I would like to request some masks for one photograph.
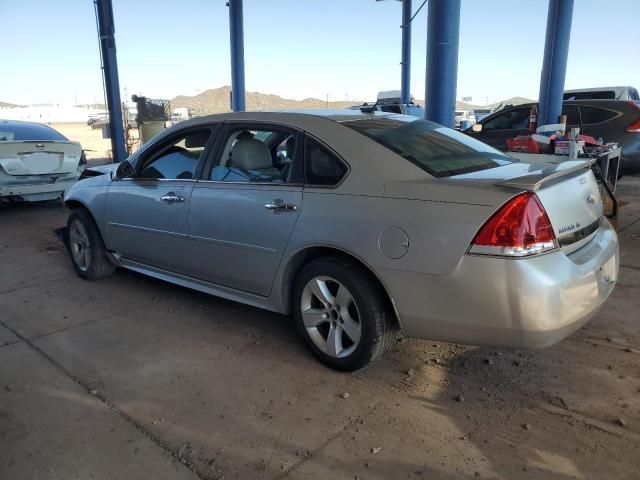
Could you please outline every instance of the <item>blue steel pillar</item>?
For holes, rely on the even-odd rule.
[[[428,5],[426,89],[425,96],[425,118],[436,122],[448,127],[454,127],[456,99],[459,34],[461,0],[429,0]]]
[[[538,126],[557,123],[562,110],[563,94],[569,47],[574,0],[549,0],[544,56],[540,85]]]
[[[232,96],[232,111],[245,111],[245,86],[244,63],[243,13],[243,4],[242,0],[228,0],[229,14],[230,39],[231,55]]]
[[[111,0],[95,0],[98,23],[103,71],[109,114],[109,125],[113,162],[122,162],[127,156],[124,133],[118,75],[113,12]]]
[[[405,104],[410,102],[410,86],[411,54],[411,18],[412,4],[411,0],[403,0],[402,13],[402,35],[401,86],[401,103]]]

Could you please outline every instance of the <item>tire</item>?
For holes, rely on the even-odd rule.
[[[106,255],[105,246],[99,231],[91,215],[83,208],[77,208],[72,211],[67,223],[67,237],[69,250],[73,266],[78,275],[83,278],[89,280],[98,280],[109,276],[114,273],[116,268],[109,260]]]
[[[295,281],[293,292],[293,313],[297,329],[314,356],[327,366],[339,371],[353,371],[361,369],[381,358],[394,342],[395,334],[393,314],[385,297],[385,293],[371,275],[355,263],[336,257],[323,257],[312,261],[302,268]]]

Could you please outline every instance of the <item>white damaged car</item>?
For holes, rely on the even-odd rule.
[[[68,140],[65,136],[48,126],[38,123],[13,120],[0,120],[0,204],[12,201],[35,201],[59,199],[77,180],[87,164],[80,143]]]

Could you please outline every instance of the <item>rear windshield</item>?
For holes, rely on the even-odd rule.
[[[0,121],[0,142],[5,141],[66,141],[67,139],[61,134],[48,126],[36,123],[22,122]]]
[[[566,93],[562,96],[564,100],[579,100],[594,99],[598,100],[609,99],[616,99],[615,92],[611,90],[605,91],[590,91],[580,92]]]
[[[435,177],[445,177],[493,168],[512,163],[511,159],[492,147],[461,133],[436,123],[405,116],[384,117],[342,122],[342,124],[368,137],[411,162]]]

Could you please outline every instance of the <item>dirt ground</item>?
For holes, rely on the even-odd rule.
[[[111,146],[110,139],[106,139],[102,138],[102,133],[100,128],[93,129],[85,123],[52,123],[49,125],[64,135],[70,140],[80,142],[88,159],[111,159]],[[130,132],[133,151],[138,148],[137,137],[137,130],[133,128]]]
[[[640,178],[624,179],[618,193],[624,204],[618,226],[622,252],[619,283],[604,308],[584,329],[552,348],[536,351],[481,348],[417,340],[399,340],[383,360],[356,374],[340,374],[327,369],[313,359],[296,336],[290,318],[211,297],[125,271],[99,282],[86,282],[76,276],[63,245],[54,232],[65,224],[66,211],[57,203],[10,206],[0,212],[0,479],[23,479],[408,479],[483,478],[506,479],[640,479]]]

